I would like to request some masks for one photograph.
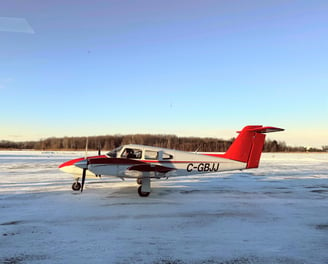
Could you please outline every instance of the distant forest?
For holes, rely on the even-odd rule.
[[[232,143],[235,138],[228,140],[213,138],[187,137],[180,137],[173,135],[162,135],[140,134],[133,135],[114,135],[83,137],[67,137],[59,138],[53,137],[36,141],[13,142],[4,140],[0,141],[0,149],[20,149],[49,150],[84,150],[86,146],[86,142],[88,139],[88,150],[94,150],[100,149],[105,150],[111,150],[121,145],[133,143],[134,144],[140,144],[187,151],[212,152],[225,152]],[[307,152],[305,151],[315,152],[328,151],[328,146],[324,146],[320,149],[312,148],[308,149],[304,147],[293,147],[287,146],[285,142],[279,142],[275,140],[266,140],[264,147],[264,152]]]

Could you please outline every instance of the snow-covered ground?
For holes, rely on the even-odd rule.
[[[122,182],[118,179],[107,178],[88,180],[83,194],[71,191],[72,177],[57,170],[57,166],[64,161],[78,156],[75,153],[7,152],[0,152],[0,263],[127,263],[180,264],[188,263],[201,264],[214,264],[283,263],[294,264],[305,263],[328,264],[328,154],[280,154],[264,153],[259,169],[212,174],[192,178],[184,177],[166,180],[152,181],[153,191],[148,198],[140,198],[137,193],[137,185],[134,180]]]

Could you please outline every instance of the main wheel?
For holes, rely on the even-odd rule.
[[[150,193],[151,192],[144,192],[140,189],[142,189],[142,187],[141,185],[138,189],[138,192],[139,196],[144,197],[148,197]]]
[[[137,178],[137,180],[136,180],[138,185],[142,185],[142,178]]]
[[[74,182],[72,185],[72,190],[77,191],[79,191],[81,188],[81,184],[78,182]]]

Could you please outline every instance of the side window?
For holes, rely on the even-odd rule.
[[[153,160],[157,160],[158,158],[158,152],[154,151],[146,150],[145,153],[145,159]]]
[[[129,148],[126,148],[122,153],[121,157],[123,158],[134,159],[141,159],[142,155],[142,150]]]
[[[173,155],[167,153],[163,153],[162,155],[162,159],[165,160],[169,160],[173,158]]]

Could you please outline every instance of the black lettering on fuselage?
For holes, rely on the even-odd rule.
[[[187,171],[190,172],[193,170],[193,163],[189,163],[187,166]]]
[[[197,171],[200,172],[217,172],[219,169],[219,163],[200,163],[196,164],[192,163],[189,163],[186,168],[187,172]]]

